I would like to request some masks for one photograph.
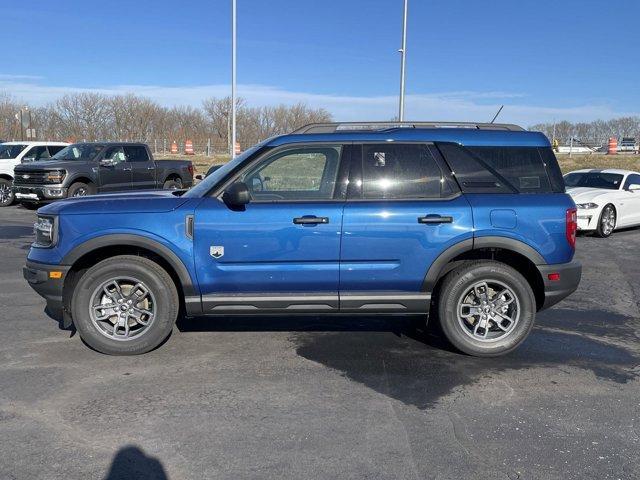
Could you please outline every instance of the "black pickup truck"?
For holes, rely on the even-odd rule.
[[[147,145],[142,143],[98,142],[100,143],[76,143],[66,147],[49,159],[20,165],[15,168],[13,187],[16,199],[29,208],[35,208],[41,204],[64,198],[89,195],[99,193],[147,189],[178,189],[191,187],[193,183],[193,164],[188,160],[165,160],[155,161]]]

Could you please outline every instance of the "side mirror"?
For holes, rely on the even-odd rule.
[[[113,159],[103,159],[98,163],[103,167],[113,167],[118,163]]]
[[[636,191],[640,190],[640,184],[630,184],[628,188],[629,191]]]
[[[250,202],[251,198],[250,192],[247,186],[244,182],[236,182],[229,186],[224,192],[222,198],[223,200],[229,207],[234,208],[242,207]]]

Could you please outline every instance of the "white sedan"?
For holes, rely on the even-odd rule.
[[[572,197],[577,206],[578,230],[595,232],[599,237],[608,237],[615,229],[640,225],[640,173],[632,171],[616,169],[586,169],[570,172],[564,176],[567,193]]]

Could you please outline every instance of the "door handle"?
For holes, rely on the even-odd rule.
[[[422,217],[418,217],[418,223],[425,224],[432,224],[449,223],[453,223],[453,216],[443,216],[435,214],[430,214]]]
[[[293,223],[296,224],[308,225],[317,224],[329,224],[329,217],[306,216],[302,217],[297,217],[293,219]]]
[[[147,170],[155,170],[155,167],[147,167]]]
[[[127,167],[123,167],[123,171],[132,171],[132,167],[128,167],[127,169]]]

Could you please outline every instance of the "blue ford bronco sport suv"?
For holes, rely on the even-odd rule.
[[[140,354],[155,348],[167,338],[179,316],[279,314],[419,314],[437,320],[445,336],[460,351],[485,357],[507,353],[519,345],[532,329],[536,312],[560,301],[578,288],[582,266],[573,260],[576,229],[575,203],[564,192],[563,177],[546,136],[513,125],[418,123],[314,124],[256,145],[216,171],[190,191],[162,191],[100,195],[62,201],[40,208],[24,275],[33,288],[47,300],[48,310],[69,326],[72,322],[87,345],[108,354]]]

